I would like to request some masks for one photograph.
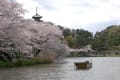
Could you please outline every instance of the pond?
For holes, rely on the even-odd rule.
[[[120,57],[87,57],[83,58],[81,57],[77,57],[75,58],[66,58],[62,60],[58,63],[49,64],[43,65],[39,65],[23,67],[9,68],[1,68],[0,71],[0,80],[120,80]],[[87,70],[76,70],[75,65],[74,67],[74,62],[84,61],[85,60],[91,60],[93,64],[93,67],[91,69]]]

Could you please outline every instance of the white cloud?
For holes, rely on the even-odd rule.
[[[32,14],[33,16],[35,14],[35,10],[36,6],[40,6],[39,3],[33,0],[16,0],[16,1],[24,6],[22,7],[28,11],[25,13],[25,18],[32,18]]]
[[[43,16],[43,20],[48,21],[50,21],[57,24],[68,27],[73,27],[75,25],[80,25],[91,24],[104,22],[109,21],[107,22],[114,20],[120,20],[120,1],[118,0],[15,0],[18,1],[20,3],[24,4],[24,8],[26,8],[29,12],[30,13],[26,13],[25,17],[27,18],[31,18],[35,13],[35,7],[37,6],[39,10],[39,14]],[[81,26],[80,28],[85,28]],[[90,28],[92,27],[88,27],[86,28]]]

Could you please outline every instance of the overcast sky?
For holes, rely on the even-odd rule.
[[[45,21],[50,21],[58,25],[59,25],[71,28],[80,28],[88,30],[95,33],[97,31],[103,30],[106,26],[120,24],[120,0],[15,0],[18,2],[23,4],[23,7],[29,11],[25,14],[25,18],[31,18],[34,14],[35,16],[35,8],[38,7],[38,13],[44,18],[41,18]]]

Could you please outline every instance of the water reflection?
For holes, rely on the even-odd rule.
[[[25,67],[9,68],[0,69],[0,80],[120,80],[120,75],[119,77],[120,71],[120,58],[118,57],[114,58],[116,57],[111,58],[111,57],[104,58],[106,57],[99,58],[101,57],[94,58],[91,57],[87,58],[70,58],[64,59],[62,62],[64,63],[54,64],[40,65]],[[86,60],[90,59],[92,59],[93,65],[93,67],[91,69],[87,70],[76,70],[74,65],[74,61],[75,62],[81,61],[86,59]]]

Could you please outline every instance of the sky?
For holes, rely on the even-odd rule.
[[[60,25],[68,28],[77,29],[84,29],[94,33],[97,31],[100,31],[104,29],[108,26],[113,25],[119,25],[120,23],[120,0],[15,0],[19,3],[23,4],[23,8],[27,10],[27,11],[24,16],[26,18],[32,18],[32,16],[36,14],[36,8],[37,6],[39,15],[43,16],[42,20],[47,21],[49,21],[55,23],[56,25]]]

